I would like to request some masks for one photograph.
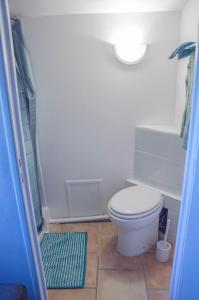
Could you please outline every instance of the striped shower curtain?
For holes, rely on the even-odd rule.
[[[21,115],[23,130],[25,145],[26,158],[29,177],[33,205],[35,218],[38,231],[42,230],[43,221],[42,216],[41,203],[41,199],[39,189],[37,162],[36,139],[36,97],[35,92],[34,83],[30,61],[27,51],[25,47],[21,24],[20,20],[16,19],[12,25],[13,40],[16,66],[17,80],[19,95]]]

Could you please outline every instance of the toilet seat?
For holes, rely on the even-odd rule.
[[[144,186],[136,186],[134,187],[127,188],[119,192],[115,195],[112,198],[109,202],[108,207],[109,213],[117,218],[126,220],[130,220],[139,219],[154,213],[155,212],[160,209],[161,205],[162,205],[161,196],[160,192],[152,188]]]
[[[152,214],[153,214],[161,208],[162,204],[162,202],[160,202],[159,206],[150,211],[147,212],[142,214],[130,215],[121,214],[120,212],[120,214],[113,211],[110,207],[110,205],[108,211],[109,217],[111,214],[113,218],[114,217],[121,220],[127,220],[125,221],[130,220],[128,221],[133,220],[142,219],[142,218],[150,216]]]

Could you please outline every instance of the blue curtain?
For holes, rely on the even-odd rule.
[[[39,184],[38,179],[36,141],[36,97],[31,65],[29,57],[25,46],[21,24],[20,20],[15,20],[12,26],[13,39],[16,65],[17,79],[19,94],[21,115],[25,145],[26,157],[31,189],[35,218],[38,231],[42,229],[43,222],[41,206],[41,199],[39,189]]]

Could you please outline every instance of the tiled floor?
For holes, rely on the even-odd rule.
[[[117,231],[115,226],[108,222],[103,222],[99,223],[65,224],[53,224],[49,225],[49,231],[54,232],[77,231],[88,231],[88,250],[87,263],[86,284],[84,289],[68,290],[48,290],[49,300],[148,300],[168,300],[168,289],[172,265],[171,260],[167,263],[160,263],[155,260],[154,255],[154,251],[152,250],[145,254],[137,257],[122,257],[116,250]]]

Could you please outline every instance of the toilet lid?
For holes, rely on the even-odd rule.
[[[161,196],[160,192],[152,188],[144,186],[133,186],[135,187],[130,187],[123,190],[114,195],[110,201],[110,206],[112,210],[116,212],[121,214],[132,215],[141,214],[152,210],[157,206],[159,205],[161,200]]]

